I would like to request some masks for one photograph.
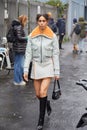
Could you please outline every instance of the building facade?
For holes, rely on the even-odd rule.
[[[0,0],[0,12],[1,10],[0,17],[1,15],[0,20],[0,37],[6,36],[6,34],[12,20],[18,17],[19,15],[24,14],[28,16],[28,24],[25,29],[25,30],[27,34],[32,31],[34,27],[35,27],[37,23],[36,22],[36,14],[39,13],[44,13],[51,12],[53,15],[53,17],[55,20],[56,21],[58,17],[57,18],[58,14],[58,10],[57,7],[54,7],[41,2],[34,2],[34,0]],[[67,11],[68,9],[67,13],[66,30],[66,35],[67,33],[69,37],[71,31],[73,18],[77,18],[78,19],[80,17],[84,17],[87,21],[87,0],[68,0],[69,5]]]
[[[68,32],[67,30],[68,35],[70,35],[73,22],[73,18],[77,18],[78,21],[79,17],[84,17],[86,21],[87,19],[87,0],[68,0],[69,5],[67,17],[67,28]]]
[[[18,1],[20,0],[0,0],[0,10],[1,8],[0,12],[1,10],[0,16],[1,14],[0,21],[0,31],[1,29],[0,33],[0,37],[6,36],[6,34],[12,20],[17,18],[18,16],[19,15],[24,14],[28,15],[28,7],[27,2],[23,1],[25,0],[21,0],[21,2]]]
[[[12,20],[17,18],[20,15],[24,14],[28,16],[28,24],[25,28],[26,34],[27,34],[32,31],[32,30],[36,25],[37,24],[36,21],[36,14],[39,13],[44,13],[51,12],[53,14],[53,18],[56,19],[57,19],[57,8],[52,6],[46,5],[45,3],[39,2],[35,2],[32,0],[0,0],[0,7],[1,11],[0,16],[1,14],[0,21],[0,37],[6,36],[6,34]]]

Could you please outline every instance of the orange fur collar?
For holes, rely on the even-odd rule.
[[[50,38],[53,38],[53,34],[54,34],[52,30],[47,26],[45,30],[41,31],[39,28],[39,26],[37,26],[31,33],[31,35],[30,33],[31,38],[41,35],[43,35]]]

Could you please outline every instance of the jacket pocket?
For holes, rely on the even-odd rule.
[[[44,53],[46,57],[51,57],[52,55],[52,47],[47,47],[49,48],[45,47],[45,53]]]
[[[37,46],[33,46],[32,49],[33,54],[33,58],[39,57],[38,47]]]

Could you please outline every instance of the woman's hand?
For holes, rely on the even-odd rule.
[[[25,81],[28,81],[28,73],[24,73],[24,75],[23,76]]]

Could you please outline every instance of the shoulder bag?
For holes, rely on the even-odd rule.
[[[55,100],[59,99],[61,95],[61,92],[59,80],[56,80],[55,78],[54,83],[52,94],[52,99]],[[57,88],[56,89],[56,87],[57,87]]]

